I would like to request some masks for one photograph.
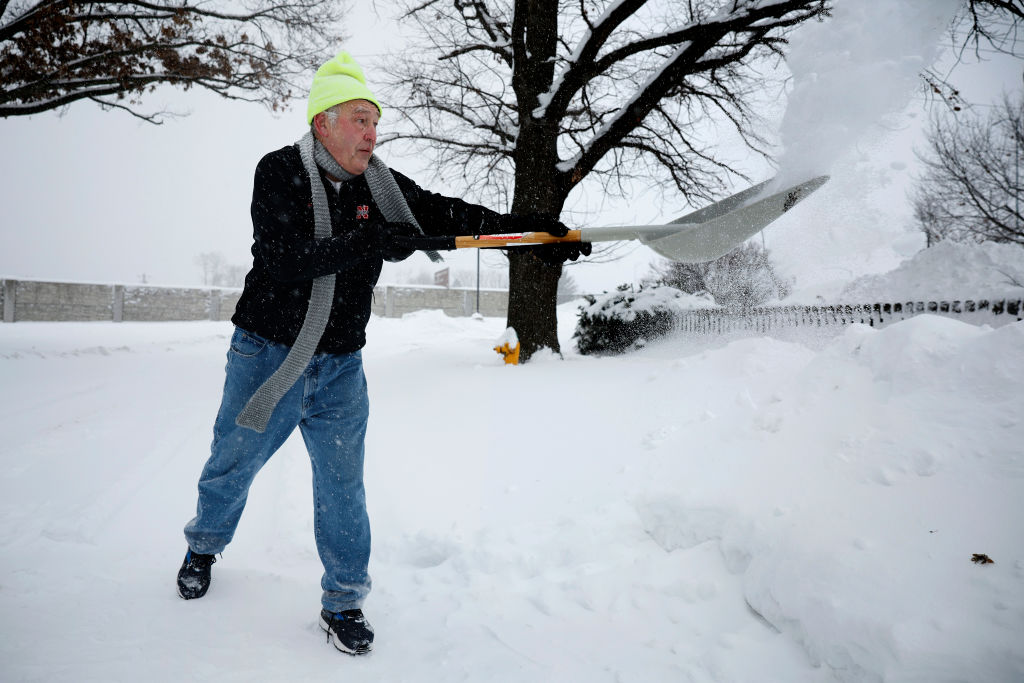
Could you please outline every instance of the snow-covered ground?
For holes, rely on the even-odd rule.
[[[310,470],[301,440],[292,438],[257,478],[235,541],[214,567],[214,584],[205,599],[185,603],[175,595],[174,577],[185,548],[181,529],[193,512],[196,479],[207,453],[231,325],[223,323],[20,323],[0,325],[0,620],[0,679],[7,681],[587,681],[1024,681],[1024,322],[991,329],[925,315],[878,330],[853,326],[823,346],[761,337],[712,346],[700,340],[671,339],[623,357],[582,357],[570,351],[574,304],[560,310],[565,361],[542,357],[525,366],[506,366],[490,347],[503,331],[503,319],[449,319],[437,311],[371,321],[365,358],[372,402],[366,479],[375,540],[371,569],[376,584],[365,609],[378,634],[373,655],[355,660],[333,650],[317,627],[320,568],[312,540]],[[974,553],[986,553],[995,564],[972,564]]]

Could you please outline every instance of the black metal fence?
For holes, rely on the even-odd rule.
[[[700,334],[723,334],[742,331],[766,333],[778,328],[842,326],[857,323],[878,327],[926,313],[952,317],[974,324],[1001,325],[1021,320],[1024,315],[1024,299],[931,301],[803,306],[758,307],[745,311],[729,311],[719,308],[695,310],[676,315],[674,330]]]

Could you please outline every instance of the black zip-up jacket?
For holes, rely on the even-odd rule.
[[[386,220],[375,203],[365,178],[361,175],[343,183],[338,193],[321,170],[317,181],[325,184],[331,214],[332,238],[315,240],[310,180],[294,144],[265,155],[256,168],[251,213],[254,233],[253,262],[231,322],[270,340],[293,345],[306,315],[313,278],[336,272],[334,299],[328,324],[316,352],[351,353],[365,346],[365,328],[370,316],[373,291],[382,267],[381,255],[366,250],[366,239],[359,231]],[[404,175],[393,171],[396,181],[419,224],[428,235],[481,234],[500,232],[499,214],[484,207],[426,191]]]

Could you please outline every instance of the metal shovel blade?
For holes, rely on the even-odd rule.
[[[609,228],[581,229],[581,241],[599,241],[637,239],[661,255],[674,261],[688,263],[700,263],[714,260],[730,252],[782,215],[825,183],[830,176],[820,176],[763,197],[759,197],[775,180],[768,180],[664,225],[652,226],[620,226]]]
[[[821,176],[748,203],[742,201],[734,204],[735,208],[719,213],[713,212],[702,221],[692,225],[677,233],[663,236],[640,236],[640,240],[659,254],[676,261],[693,263],[712,261],[728,253],[759,232],[828,181],[828,176]],[[765,184],[748,189],[756,191]],[[724,201],[729,202],[739,195],[735,195]],[[754,197],[757,193],[752,193],[747,197]]]

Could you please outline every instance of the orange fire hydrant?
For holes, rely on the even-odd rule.
[[[506,364],[518,364],[520,348],[519,340],[514,328],[508,327],[495,343],[494,350],[502,355]]]

